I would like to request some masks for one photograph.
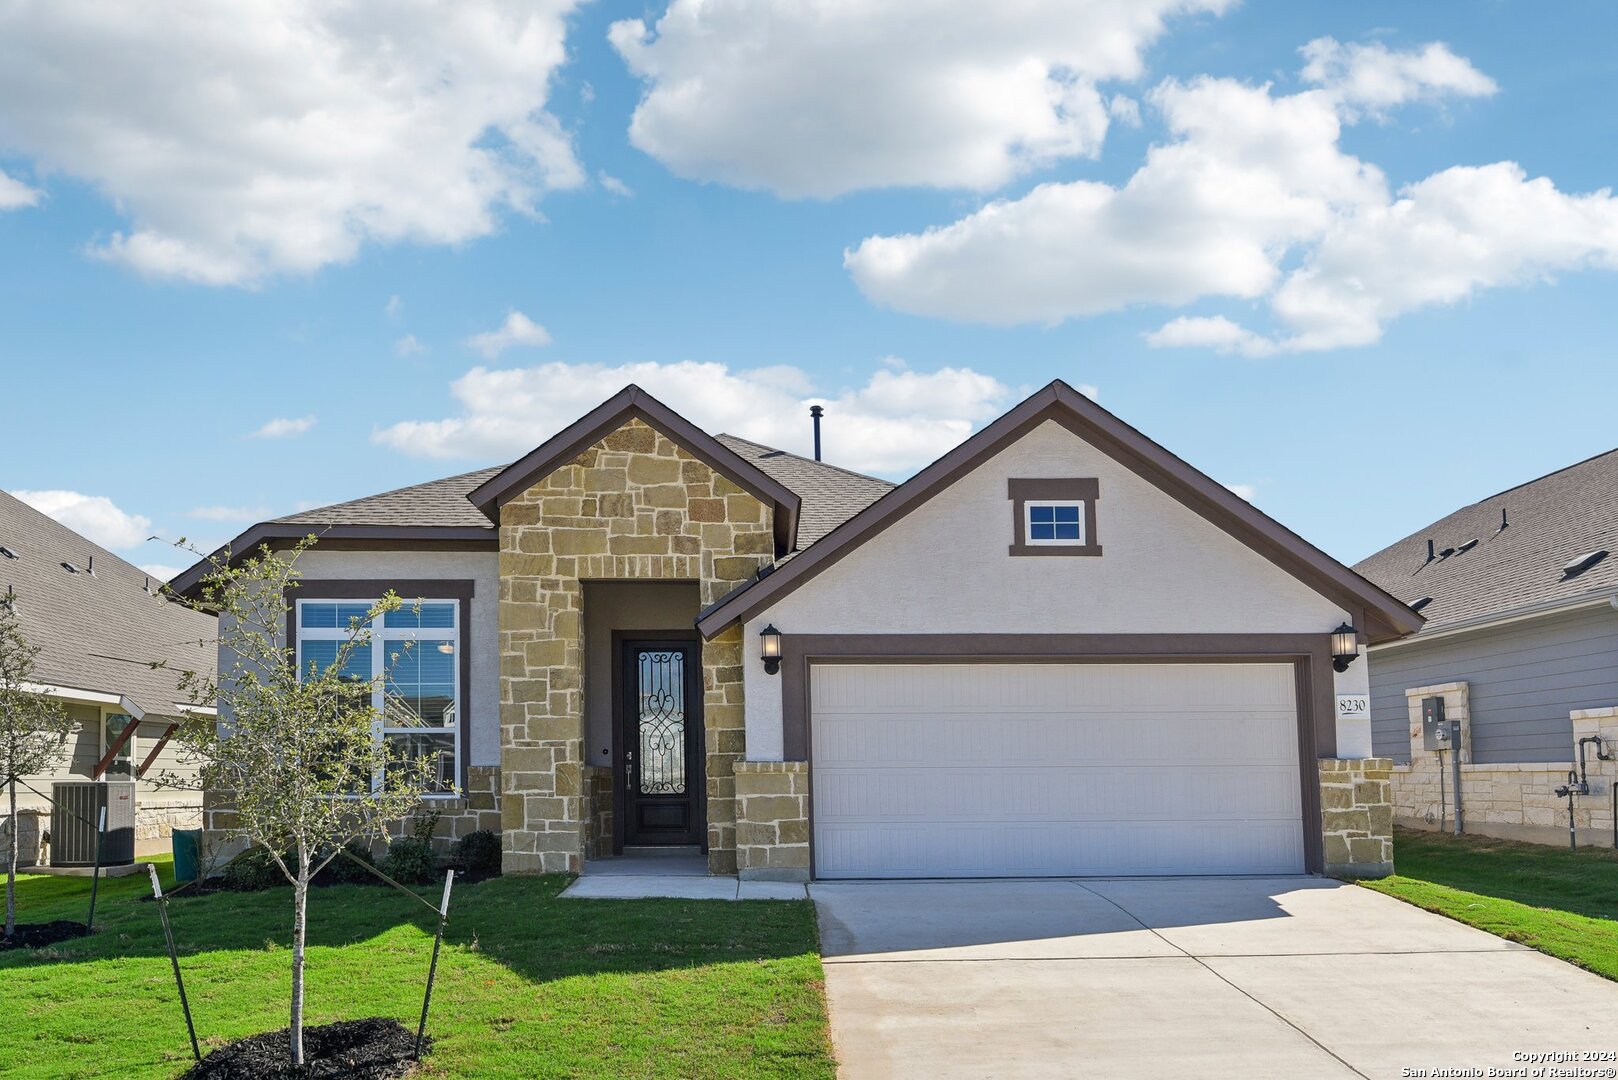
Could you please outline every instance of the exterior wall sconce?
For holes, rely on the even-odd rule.
[[[782,633],[771,624],[766,626],[760,633],[761,649],[766,674],[773,675],[779,674],[782,654]]]
[[[1359,655],[1358,632],[1353,626],[1345,622],[1331,632],[1331,645],[1334,670],[1343,673]]]

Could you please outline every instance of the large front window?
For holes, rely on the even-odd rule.
[[[376,737],[389,745],[390,756],[426,760],[430,779],[429,795],[452,796],[458,793],[461,755],[459,605],[454,601],[424,600],[384,613],[369,625],[370,639],[349,650],[343,673],[376,686],[372,703],[377,712]],[[322,670],[336,662],[340,647],[367,618],[375,600],[298,600],[298,671],[307,672],[313,664]]]

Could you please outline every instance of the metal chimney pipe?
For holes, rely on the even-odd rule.
[[[810,410],[813,426],[814,450],[814,460],[820,461],[822,457],[821,438],[821,420],[824,410],[821,405],[812,405]]]

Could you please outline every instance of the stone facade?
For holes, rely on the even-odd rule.
[[[1618,756],[1618,707],[1571,712],[1573,736],[1568,747],[1568,763],[1472,763],[1467,683],[1461,682],[1408,689],[1412,763],[1392,768],[1395,818],[1402,827],[1453,830],[1454,800],[1453,775],[1447,755],[1423,749],[1421,700],[1432,695],[1445,698],[1446,719],[1461,719],[1461,816],[1463,832],[1531,842],[1565,844],[1568,840],[1568,800],[1553,793],[1569,782],[1569,771],[1575,768],[1579,738],[1600,736],[1604,752]],[[1573,821],[1580,844],[1610,845],[1613,841],[1612,788],[1618,781],[1618,761],[1601,761],[1593,744],[1585,749],[1590,795],[1574,798]]]
[[[410,835],[415,818],[434,813],[438,815],[432,835],[434,848],[446,852],[454,842],[469,833],[483,829],[498,833],[502,830],[499,809],[500,771],[498,767],[472,766],[468,768],[467,788],[462,799],[436,799],[424,801],[414,817],[389,826],[389,835],[394,837]]]
[[[1325,874],[1340,877],[1385,877],[1394,873],[1390,774],[1393,762],[1384,758],[1359,759],[1321,759],[1319,763]]]
[[[601,766],[585,766],[583,771],[585,826],[585,859],[603,858],[612,856],[614,845],[613,800],[613,769]]]
[[[734,764],[737,813],[736,836],[737,873],[742,879],[808,881],[810,872],[809,778],[807,761],[762,762],[739,761]]]
[[[704,606],[729,592],[774,558],[771,509],[641,420],[633,419],[501,507],[500,599],[502,796],[506,872],[578,872],[587,849],[583,771],[583,580],[685,580],[698,582]],[[703,644],[709,865],[716,874],[735,870],[734,762],[743,755],[741,640],[739,627]]]

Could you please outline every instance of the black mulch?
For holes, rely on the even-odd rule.
[[[59,920],[46,923],[16,925],[13,937],[9,938],[0,937],[0,951],[15,948],[40,948],[87,935],[88,931],[84,923],[70,920]]]
[[[297,1070],[290,1061],[289,1029],[252,1036],[208,1053],[201,1062],[184,1074],[183,1080],[340,1080],[392,1080],[410,1075],[414,1068],[415,1034],[393,1019],[369,1018],[304,1028],[305,1067]],[[424,1040],[423,1053],[430,1049],[431,1038]]]

